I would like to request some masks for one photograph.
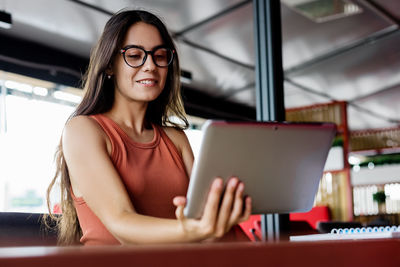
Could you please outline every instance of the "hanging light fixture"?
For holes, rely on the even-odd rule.
[[[302,15],[308,18],[317,23],[320,23],[342,18],[344,17],[361,13],[364,10],[357,4],[352,2],[352,0],[282,0],[282,2]]]

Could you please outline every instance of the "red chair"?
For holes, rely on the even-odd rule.
[[[331,215],[330,210],[328,206],[314,206],[309,212],[299,213],[292,213],[289,215],[290,221],[305,221],[310,224],[310,225],[313,229],[317,229],[317,226],[318,222],[324,222],[331,221]]]
[[[328,206],[314,206],[309,212],[299,213],[292,213],[288,216],[291,222],[305,222],[314,230],[316,230],[318,222],[326,222],[331,220],[331,214]],[[249,220],[240,224],[240,226],[249,239],[253,241],[261,240],[262,231],[261,230],[261,219],[260,215],[252,215]],[[297,229],[299,225],[292,223],[293,225],[292,229]],[[309,228],[308,226],[305,228]]]

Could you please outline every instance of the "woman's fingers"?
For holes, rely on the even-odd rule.
[[[213,182],[209,193],[201,220],[196,220],[195,226],[196,231],[201,230],[199,233],[205,238],[212,237],[222,237],[232,226],[248,219],[251,213],[251,200],[248,196],[244,201],[243,197],[244,191],[244,184],[235,177],[230,179],[223,194],[223,192],[224,187],[222,179],[218,177]],[[183,212],[186,202],[186,198],[182,197],[175,197],[173,200],[174,205],[177,206],[176,212],[176,218],[184,223],[185,218]],[[223,195],[222,202],[221,201],[221,196]]]
[[[228,227],[228,224],[232,215],[232,207],[234,202],[236,202],[235,200],[235,196],[236,194],[239,181],[236,177],[234,177],[229,180],[227,184],[221,205],[217,220],[216,231],[217,238],[218,237],[222,237],[230,227]]]
[[[251,197],[247,196],[245,199],[245,209],[243,213],[243,214],[238,222],[239,223],[246,221],[250,218],[251,213],[252,209],[252,201]]]
[[[179,220],[183,220],[185,218],[184,215],[184,208],[186,204],[186,198],[181,196],[176,196],[178,197],[174,197],[173,202],[174,205],[178,207],[176,208],[175,212],[176,218]]]
[[[175,211],[175,213],[177,220],[181,221],[184,220],[185,216],[184,218],[184,212],[183,214],[184,208],[184,206],[178,206]]]
[[[210,224],[214,224],[217,218],[217,216],[219,208],[219,204],[223,187],[223,182],[221,178],[216,178],[213,182],[209,193],[204,211],[203,215],[202,220]]]
[[[240,182],[235,193],[235,197],[231,214],[229,221],[229,225],[230,227],[238,223],[238,221],[241,217],[243,212],[243,201],[244,184],[241,182]]]
[[[176,196],[175,198],[174,196],[173,203],[176,206],[185,206],[186,204],[186,197],[182,196]]]

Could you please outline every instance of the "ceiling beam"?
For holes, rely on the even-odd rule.
[[[255,68],[255,66],[251,64],[244,63],[240,61],[234,59],[230,57],[224,55],[216,51],[209,48],[196,43],[187,39],[183,37],[181,37],[177,40],[193,48],[195,48],[204,52],[206,52],[217,57],[229,62],[245,68],[247,69],[254,70]]]
[[[363,3],[368,6],[372,9],[374,10],[390,22],[397,25],[399,28],[400,26],[400,21],[397,17],[393,16],[390,12],[375,1],[369,0],[363,0]]]
[[[252,2],[252,0],[245,0],[243,1],[238,3],[219,12],[209,17],[198,22],[188,26],[181,30],[174,33],[173,32],[174,37],[178,37],[186,33],[206,24],[229,13],[233,12],[233,11],[246,5]]]
[[[289,75],[311,67],[315,65],[323,62],[351,51],[373,43],[383,39],[391,36],[399,32],[399,28],[397,25],[393,25],[372,34],[371,34],[364,38],[356,41],[330,52],[321,55],[290,68],[285,70],[285,75],[289,76]]]
[[[8,72],[12,72],[41,79],[74,87],[80,87],[82,75],[86,70],[89,62],[87,58],[80,57],[61,50],[30,41],[6,35],[0,34],[1,43],[0,48],[0,69]]]
[[[395,89],[400,90],[400,82],[399,82],[392,85],[385,87],[382,88],[378,90],[371,93],[370,93],[356,97],[350,100],[347,101],[350,103],[364,100],[370,97],[377,96],[381,94],[383,94],[387,92]]]
[[[105,9],[104,9],[92,4],[90,4],[86,2],[78,0],[68,0],[75,3],[86,7],[97,11],[107,15],[111,16],[116,12],[109,11]]]

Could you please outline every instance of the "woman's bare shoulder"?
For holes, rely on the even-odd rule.
[[[99,124],[94,119],[89,116],[84,115],[81,115],[70,118],[67,122],[64,129],[64,132],[69,132],[73,133],[76,132],[82,134],[90,134],[99,133],[101,132],[101,128]]]
[[[74,140],[81,140],[80,143],[85,144],[86,141],[92,140],[96,140],[100,142],[106,142],[107,138],[104,132],[99,124],[94,119],[89,116],[83,115],[79,115],[69,119],[64,128],[63,135],[63,142],[73,139]]]
[[[173,135],[184,135],[184,131],[176,127],[170,126],[162,126],[163,130],[167,133],[167,132],[172,134]]]
[[[79,129],[81,127],[94,127],[96,123],[94,119],[89,116],[85,115],[79,115],[71,118],[67,121],[66,126],[65,128],[73,130],[77,128]]]
[[[176,147],[181,148],[187,144],[188,142],[187,136],[186,135],[184,131],[178,128],[169,126],[163,126],[162,128],[166,134],[171,140],[175,145]]]
[[[184,131],[180,129],[173,127],[163,127],[163,129],[166,134],[171,140],[172,141],[179,152],[184,162],[187,174],[190,176],[192,167],[193,165],[194,158],[192,150],[188,139]]]

